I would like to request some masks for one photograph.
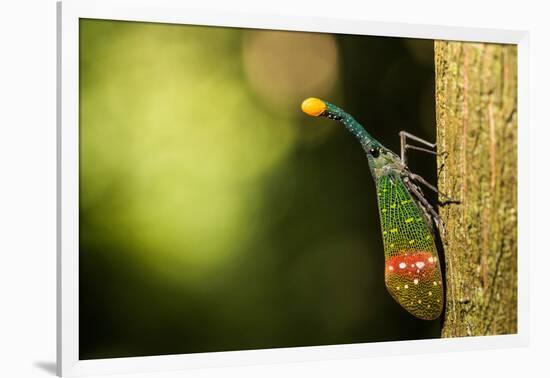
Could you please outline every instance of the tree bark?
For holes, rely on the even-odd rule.
[[[517,46],[509,45],[435,41],[437,138],[438,148],[438,189],[461,203],[440,206],[439,211],[445,224],[446,232],[442,239],[444,250],[446,282],[446,307],[442,336],[447,337],[509,334],[517,332]]]

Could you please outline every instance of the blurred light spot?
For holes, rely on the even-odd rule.
[[[285,117],[260,109],[241,72],[240,31],[235,29],[166,26],[151,28],[143,24],[126,24],[126,33],[118,33],[108,36],[109,43],[98,44],[82,57],[81,134],[81,205],[88,221],[104,241],[134,251],[136,260],[141,260],[147,269],[156,269],[159,277],[203,284],[213,271],[243,251],[250,238],[263,226],[263,178],[285,159],[296,141],[296,126]]]
[[[247,33],[244,41],[243,56],[246,75],[250,84],[257,94],[269,105],[279,110],[291,110],[300,111],[300,104],[304,98],[313,96],[322,97],[329,92],[337,79],[339,64],[337,43],[334,37],[328,34],[305,33],[276,31],[255,31]]]

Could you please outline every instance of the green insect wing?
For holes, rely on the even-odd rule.
[[[440,316],[443,306],[443,297],[442,276],[436,248],[428,221],[419,205],[409,192],[400,176],[392,173],[379,177],[376,183],[378,202],[385,256],[385,284],[392,297],[404,308],[416,317],[427,320],[431,320]]]

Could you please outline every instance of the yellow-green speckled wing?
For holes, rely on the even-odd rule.
[[[428,320],[435,319],[441,314],[443,306],[443,297],[442,276],[436,247],[433,238],[432,230],[420,206],[409,192],[400,176],[396,174],[391,173],[380,177],[376,184],[385,256],[385,281],[388,291],[399,304],[416,317]]]

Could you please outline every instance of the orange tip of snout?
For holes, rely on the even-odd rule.
[[[318,116],[322,114],[326,109],[327,107],[325,103],[321,100],[317,98],[308,98],[302,102],[301,108],[303,112],[311,116]]]

